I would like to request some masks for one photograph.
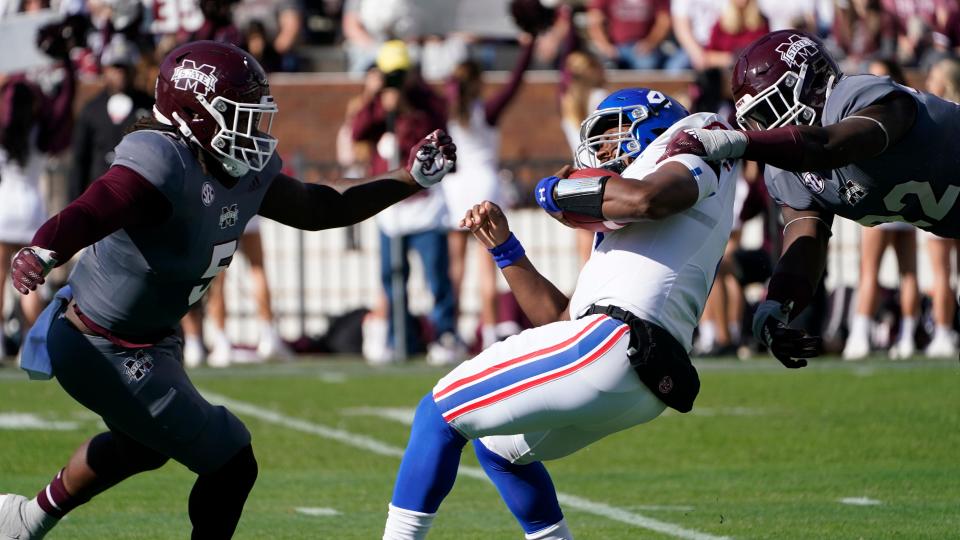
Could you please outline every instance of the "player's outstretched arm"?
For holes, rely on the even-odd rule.
[[[462,228],[468,228],[481,244],[489,250],[495,259],[523,311],[534,325],[539,326],[568,318],[567,309],[569,298],[565,295],[551,282],[538,272],[526,256],[522,247],[510,230],[508,222],[500,207],[488,200],[469,209],[459,224]]]
[[[789,368],[800,368],[806,365],[806,360],[819,354],[820,338],[807,335],[801,330],[787,328],[788,322],[810,304],[821,279],[826,265],[828,240],[831,234],[832,215],[823,211],[813,210],[798,211],[785,206],[782,213],[785,221],[783,251],[769,284],[767,298],[757,309],[753,322],[754,335],[767,344],[774,356]]]
[[[26,295],[44,283],[46,274],[55,267],[65,262],[81,249],[92,244],[122,228],[153,225],[164,221],[172,214],[172,205],[159,189],[135,171],[124,166],[114,165],[78,198],[42,225],[33,238],[30,247],[23,248],[13,257],[11,275],[15,288],[21,293]]]
[[[340,227],[357,223],[371,217],[387,207],[439,182],[454,166],[456,159],[456,148],[449,136],[439,129],[424,138],[412,149],[407,168],[394,170],[375,177],[363,179],[342,179],[319,184],[308,184],[281,174],[274,179],[263,200],[258,213],[263,216],[293,227],[306,230],[318,230]]]
[[[782,169],[797,172],[834,169],[878,155],[901,140],[913,126],[917,112],[916,101],[905,92],[896,92],[877,103],[849,115],[839,122],[825,126],[789,126],[760,131],[749,131],[706,129],[688,129],[677,133],[669,143],[665,156],[687,153],[699,156],[709,161],[740,158],[766,163]]]

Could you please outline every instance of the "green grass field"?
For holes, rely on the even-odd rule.
[[[717,537],[791,539],[960,538],[960,366],[955,362],[893,363],[879,360],[852,364],[826,360],[800,371],[787,371],[771,360],[699,362],[703,387],[693,414],[669,413],[648,424],[608,438],[564,460],[547,464],[563,497],[566,517],[578,539],[687,538],[705,540]],[[193,380],[207,396],[228,404],[251,428],[261,474],[248,502],[236,538],[380,539],[395,470],[409,430],[404,421],[443,371],[419,364],[374,370],[357,361],[343,360],[194,371]],[[33,495],[57,471],[78,443],[101,428],[100,420],[74,403],[54,382],[28,382],[17,369],[0,367],[0,452],[0,490]],[[133,478],[70,514],[49,539],[186,538],[190,534],[185,502],[194,478],[182,465],[172,463],[158,471]],[[431,539],[507,539],[523,537],[490,483],[477,478],[473,453],[467,449],[458,481],[435,523]],[[10,426],[24,418],[49,423],[32,428]],[[852,497],[859,505],[841,502]]]

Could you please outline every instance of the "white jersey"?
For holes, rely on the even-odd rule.
[[[693,172],[699,187],[698,201],[689,209],[666,219],[635,222],[619,230],[604,234],[580,273],[570,304],[571,317],[576,318],[592,304],[616,305],[663,327],[689,350],[692,346],[693,331],[699,320],[732,228],[738,164],[725,162],[719,168],[719,179],[711,166],[698,157],[682,154],[657,163],[674,133],[681,129],[699,128],[718,123],[731,130],[720,116],[710,113],[698,113],[681,120],[656,139],[623,173],[622,177],[640,180],[666,162],[681,162]]]

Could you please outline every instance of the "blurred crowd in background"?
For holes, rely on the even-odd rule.
[[[0,278],[4,281],[10,255],[29,242],[33,232],[4,227],[4,214],[29,213],[37,227],[51,214],[38,191],[48,156],[63,156],[67,198],[71,201],[110,166],[113,149],[127,128],[150,111],[155,71],[164,54],[180,43],[204,38],[232,43],[249,50],[269,72],[339,72],[362,81],[362,91],[350,101],[339,129],[336,159],[344,176],[364,176],[396,165],[421,135],[441,126],[452,134],[460,149],[460,170],[442,186],[380,215],[382,300],[362,319],[365,357],[376,363],[396,358],[391,313],[396,272],[409,276],[409,267],[391,262],[390,239],[401,238],[399,249],[420,256],[434,301],[425,332],[413,321],[403,341],[410,354],[425,352],[432,363],[447,364],[465,359],[469,345],[479,348],[518,330],[524,323],[519,315],[504,325],[504,297],[496,288],[496,269],[480,256],[480,305],[476,335],[461,335],[456,320],[470,238],[455,225],[469,204],[486,198],[508,205],[518,202],[503,185],[499,156],[500,124],[529,69],[557,70],[557,113],[570,148],[557,152],[570,156],[578,144],[580,123],[611,89],[610,70],[654,70],[690,79],[685,101],[691,110],[732,114],[728,78],[738,50],[769,31],[794,27],[822,36],[848,74],[868,72],[883,75],[951,100],[960,100],[960,0],[488,0],[52,0],[0,0],[0,77]],[[956,296],[952,286],[955,241],[929,238],[928,253],[918,253],[915,229],[892,226],[863,231],[859,293],[836,300],[826,289],[801,322],[818,335],[829,325],[828,305],[843,305],[844,321],[826,345],[851,360],[880,349],[899,359],[915,356],[957,357]],[[766,194],[760,165],[746,163],[738,192],[738,222],[762,218],[763,246],[744,250],[734,232],[703,318],[695,350],[703,356],[748,355],[754,343],[743,331],[750,316],[745,287],[766,282],[779,245],[778,214]],[[259,241],[243,245],[254,266],[253,288],[261,330],[256,354],[264,359],[290,353],[274,327]],[[197,321],[187,322],[187,363],[228,363],[238,355],[224,332],[223,295],[214,301],[215,336],[202,340]],[[880,287],[876,277],[885,248],[894,248],[901,277],[897,295]],[[934,275],[931,290],[918,290],[917,257],[929,257]],[[484,71],[509,71],[508,79],[493,92],[483,90]],[[78,81],[103,88],[87,103],[73,104]],[[6,327],[8,340],[0,339],[0,356],[15,343],[16,327]],[[17,310],[29,325],[40,307],[25,304]],[[592,239],[586,232],[577,239],[582,258],[589,255]],[[42,56],[34,57],[18,48],[34,38]],[[6,293],[3,313],[11,313],[12,294]],[[27,38],[13,37],[26,27]]]

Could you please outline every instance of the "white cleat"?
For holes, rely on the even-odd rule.
[[[934,358],[953,358],[957,356],[957,348],[955,339],[953,335],[941,333],[936,333],[933,339],[926,348],[924,353],[927,357]]]
[[[233,349],[229,344],[225,346],[221,345],[215,346],[207,357],[207,365],[216,368],[222,368],[229,367],[233,360]]]
[[[429,365],[438,366],[445,366],[458,364],[466,359],[467,353],[466,347],[461,340],[451,332],[446,332],[439,337],[436,341],[428,346],[426,360]]]
[[[870,347],[869,340],[864,336],[852,336],[848,338],[842,353],[843,360],[852,361],[862,360],[870,354]]]
[[[288,346],[284,343],[275,330],[269,331],[263,333],[259,342],[256,353],[259,358],[264,361],[270,359],[293,360],[293,353]]]
[[[35,503],[35,508],[31,509],[30,500],[20,495],[14,494],[2,494],[0,498],[0,540],[28,540],[41,539],[59,521],[44,513]]]
[[[908,338],[898,340],[889,351],[889,356],[891,360],[904,360],[909,359],[916,354],[916,348],[913,339]]]

